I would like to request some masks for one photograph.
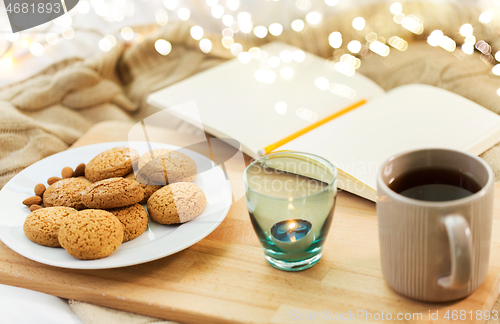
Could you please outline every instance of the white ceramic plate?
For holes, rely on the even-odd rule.
[[[120,146],[130,147],[138,150],[141,155],[149,150],[146,142],[111,142],[81,147],[65,151],[48,157],[32,165],[21,172],[5,185],[0,192],[0,238],[8,247],[27,258],[41,263],[64,268],[87,269],[100,269],[120,267],[138,264],[161,258],[175,253],[187,248],[201,240],[213,231],[223,220],[227,214],[232,202],[231,186],[222,169],[218,166],[207,168],[213,165],[211,160],[195,152],[182,149],[181,152],[191,157],[196,163],[199,170],[207,170],[198,174],[194,182],[203,190],[207,198],[207,206],[201,215],[189,222],[179,225],[162,225],[150,220],[147,230],[139,237],[131,241],[124,243],[111,256],[97,260],[79,260],[69,255],[64,249],[45,247],[34,243],[27,238],[23,231],[23,224],[26,217],[30,212],[28,207],[22,204],[22,200],[34,195],[33,190],[36,184],[45,183],[50,176],[60,176],[61,170],[67,166],[74,168],[81,163],[87,163],[98,154],[108,149]],[[152,148],[180,149],[176,146],[158,143],[150,143]]]

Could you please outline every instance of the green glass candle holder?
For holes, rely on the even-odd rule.
[[[253,227],[263,247],[266,260],[276,268],[288,271],[297,271],[306,269],[314,265],[321,257],[324,242],[327,236],[332,222],[337,191],[337,173],[335,167],[328,161],[318,156],[306,153],[286,151],[266,155],[251,163],[245,170],[244,179],[247,205]]]

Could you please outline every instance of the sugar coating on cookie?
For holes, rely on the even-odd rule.
[[[207,201],[205,194],[196,184],[188,182],[180,182],[178,183],[170,184],[157,191],[149,198],[147,207],[150,217],[155,221],[161,224],[177,224],[187,222],[200,215],[206,207]]]
[[[191,158],[184,154],[179,152],[166,149],[158,149],[145,153],[140,159],[138,165],[138,173],[136,177],[139,182],[144,183],[143,179],[148,182],[145,184],[151,184],[164,185],[177,182],[187,182],[192,181],[195,179],[197,171],[196,163]]]
[[[23,227],[25,235],[32,241],[40,245],[51,247],[59,247],[61,246],[58,240],[58,233],[60,226],[66,217],[74,213],[78,212],[77,210],[69,207],[48,207],[46,208],[38,209],[29,214],[25,220]]]
[[[129,206],[139,202],[144,198],[144,190],[138,182],[134,180],[122,178],[110,178],[94,183],[85,190],[82,195],[82,201],[85,206],[89,208],[108,209]]]
[[[124,233],[123,242],[129,241],[141,235],[147,228],[149,219],[146,210],[139,204],[134,204],[134,205],[126,207],[117,208],[108,210],[111,213],[116,217],[117,217],[122,224],[124,228]]]
[[[132,171],[134,162],[138,160],[139,156],[136,150],[123,147],[118,147],[103,152],[94,157],[87,165],[85,169],[85,177],[91,181],[94,182],[110,178],[125,176]]]
[[[77,178],[70,178],[59,180],[48,187],[43,194],[43,202],[45,207],[50,207],[61,206],[70,207],[81,211],[85,206],[82,202],[82,193],[93,183],[82,177]]]
[[[69,215],[63,222],[60,227],[58,235],[59,243],[69,254],[78,259],[85,260],[91,260],[103,258],[112,254],[122,244],[124,232],[123,226],[119,220],[112,214],[103,210],[88,209]]]
[[[141,185],[144,191],[144,196],[143,200],[140,201],[139,204],[146,204],[150,196],[155,192],[163,187],[162,185],[154,185],[144,184],[140,182],[142,181],[137,180],[133,172],[129,174],[124,178],[135,180],[138,181]]]

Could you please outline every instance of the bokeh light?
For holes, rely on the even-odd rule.
[[[167,24],[168,22],[168,12],[165,10],[161,9],[157,11],[155,15],[156,21],[158,24],[162,26]]]
[[[99,41],[98,45],[101,51],[102,50],[104,52],[108,52],[112,47],[111,43],[108,39],[104,38]]]
[[[500,64],[496,64],[492,69],[492,73],[496,75],[500,75]]]
[[[304,11],[309,11],[312,5],[311,0],[296,0],[295,3],[296,7],[301,10]]]
[[[275,109],[278,114],[283,115],[287,112],[287,106],[286,102],[282,101],[280,101],[275,104]]]
[[[471,43],[464,43],[463,45],[462,43],[461,49],[464,53],[469,55],[473,54],[474,50],[474,45]]]
[[[234,21],[234,19],[232,15],[226,14],[222,16],[222,22],[225,26],[230,27]]]
[[[273,35],[274,36],[279,36],[283,31],[283,26],[281,24],[277,23],[274,23],[269,26],[269,33]]]
[[[125,40],[129,41],[130,39],[131,41],[134,36],[134,33],[132,29],[133,28],[128,27],[124,27],[120,32],[121,37]]]
[[[359,53],[359,52],[361,49],[361,43],[359,41],[355,40],[351,41],[350,41],[347,46],[348,50],[353,53]]]
[[[158,39],[155,43],[155,48],[158,53],[164,56],[168,55],[171,51],[172,50],[172,46],[171,43],[163,39]]]
[[[492,20],[492,14],[490,12],[486,11],[486,12],[481,13],[479,17],[479,21],[484,24],[490,23]]]
[[[243,21],[239,22],[239,29],[244,33],[250,33],[252,31],[253,25],[251,21]]]
[[[199,44],[200,48],[200,50],[204,53],[209,53],[212,49],[212,42],[208,39],[202,39]]]
[[[325,0],[325,4],[329,6],[334,6],[338,4],[339,2],[339,0]]]
[[[243,48],[241,44],[239,43],[233,43],[230,47],[230,49],[231,53],[235,56],[237,56],[242,52]]]
[[[80,0],[77,5],[76,7],[78,11],[80,14],[84,14],[88,13],[90,9],[90,5],[88,1],[86,1]]]
[[[313,25],[317,25],[322,22],[323,17],[319,12],[313,11],[314,12],[309,12],[306,16],[306,20],[309,24]]]
[[[218,4],[218,0],[206,0],[207,5],[211,7],[213,7]]]
[[[465,37],[469,36],[473,34],[473,28],[471,24],[465,24],[461,26],[459,30],[460,34]]]
[[[240,4],[240,0],[227,0],[226,4],[229,10],[234,11],[235,11],[239,8]]]
[[[375,41],[371,43],[370,42],[369,49],[375,53],[384,57],[390,54],[390,48],[386,45],[379,41]]]
[[[242,63],[246,64],[250,62],[252,57],[251,57],[250,53],[246,52],[242,52],[238,54],[238,60]]]
[[[362,31],[365,27],[365,19],[362,17],[357,17],[353,19],[352,24],[353,28],[360,31],[361,29]]]
[[[418,17],[414,15],[405,16],[401,23],[402,26],[413,33],[418,35],[422,34],[424,30],[423,21]]]
[[[315,79],[314,83],[318,89],[325,91],[328,90],[330,83],[325,77],[319,77]]]
[[[336,31],[334,32],[332,32],[329,36],[329,43],[331,47],[336,48],[336,49],[341,47],[342,43],[342,36],[340,32]]]
[[[395,2],[391,4],[390,8],[390,12],[395,15],[402,13],[402,4],[399,2]]]
[[[182,8],[180,8],[177,12],[178,18],[184,21],[185,21],[189,19],[191,13],[189,9],[184,7]]]
[[[305,25],[304,21],[300,19],[297,19],[293,21],[292,20],[291,27],[294,31],[299,32],[303,30]]]
[[[434,47],[435,47],[439,45],[444,36],[442,31],[440,30],[435,30],[428,36],[427,40],[428,44]]]
[[[267,36],[268,31],[266,27],[264,26],[256,26],[253,30],[254,35],[259,38],[263,38]]]
[[[397,36],[392,36],[388,41],[389,45],[390,45],[400,51],[406,51],[408,47],[408,43],[403,39]]]
[[[215,5],[211,10],[212,15],[216,18],[219,19],[224,15],[224,7],[220,5]]]
[[[190,29],[190,33],[193,39],[198,40],[202,39],[203,37],[204,32],[202,27],[200,26],[194,26]]]

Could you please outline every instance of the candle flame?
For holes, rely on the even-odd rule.
[[[295,229],[296,223],[295,222],[291,222],[293,223],[289,224],[289,228],[291,231],[294,227]]]

